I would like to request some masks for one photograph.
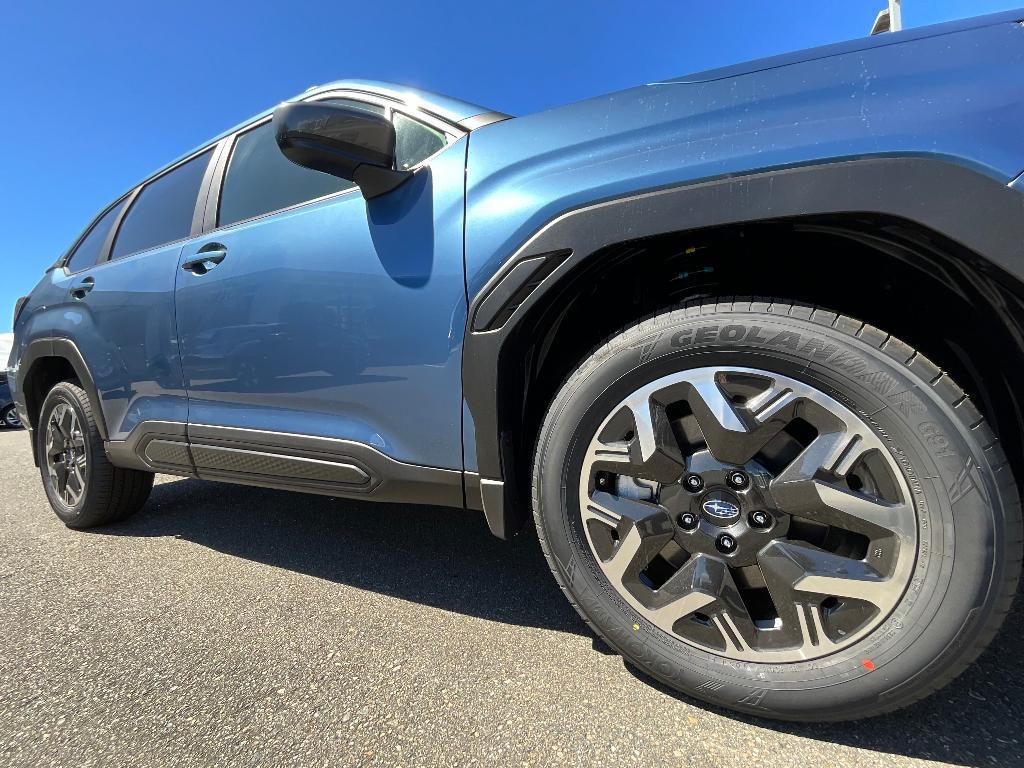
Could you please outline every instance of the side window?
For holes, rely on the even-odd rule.
[[[114,205],[95,222],[86,235],[79,243],[74,252],[64,266],[70,271],[74,272],[91,266],[95,264],[99,256],[110,230],[128,199],[124,199]]]
[[[213,151],[208,150],[149,183],[144,187],[129,210],[119,230],[111,255],[111,259],[118,259],[136,252],[190,236],[197,198],[204,174]]]
[[[399,170],[406,170],[418,164],[438,151],[446,145],[447,139],[445,134],[396,111],[393,118],[396,134],[396,165]]]
[[[277,147],[273,123],[267,122],[238,136],[236,140],[222,188],[219,205],[218,226],[224,226],[341,191],[354,186],[350,181],[299,166],[286,159]],[[337,99],[329,102],[383,114],[382,109],[373,105]]]

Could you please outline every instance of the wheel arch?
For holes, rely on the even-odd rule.
[[[97,425],[97,429],[103,439],[107,439],[108,433],[95,383],[83,356],[75,343],[68,338],[39,338],[28,344],[19,362],[19,383],[18,390],[24,398],[25,409],[29,419],[27,427],[31,435],[38,427],[39,416],[45,397],[53,385],[61,381],[76,381],[87,393]],[[38,457],[33,449],[33,456],[38,466]]]
[[[538,416],[579,358],[627,323],[693,298],[729,295],[774,295],[824,306],[856,316],[900,336],[955,370],[955,376],[979,396],[979,406],[1003,435],[1018,477],[1024,460],[1020,438],[1024,417],[1008,372],[1024,370],[1024,259],[1024,196],[1001,181],[944,159],[896,157],[857,159],[714,180],[597,203],[556,216],[522,245],[471,302],[464,360],[465,395],[473,421],[480,495],[468,503],[483,509],[493,534],[506,538],[518,531],[528,516],[529,500],[521,481],[529,469]],[[982,329],[983,347],[999,351],[998,363],[974,366],[969,332],[949,335],[950,327],[965,320]],[[884,291],[864,302],[864,287],[877,288],[880,282],[891,285],[890,297],[912,285],[902,308],[882,307]],[[594,318],[601,301],[618,290],[628,311]],[[852,280],[841,272],[855,262],[872,269],[871,280]],[[784,248],[785,260],[759,259],[754,243],[772,243],[772,255]],[[643,284],[652,280],[677,281],[670,290],[645,291]],[[824,244],[833,256],[826,271],[819,257]],[[574,339],[577,358],[567,353],[567,338]]]

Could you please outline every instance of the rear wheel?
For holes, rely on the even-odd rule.
[[[647,673],[688,694],[739,710],[794,720],[852,719],[896,709],[928,694],[957,675],[989,642],[1010,605],[1020,568],[1021,506],[1006,460],[989,428],[960,388],[919,353],[875,328],[828,312],[777,302],[746,301],[696,306],[654,318],[619,335],[584,362],[553,401],[538,443],[534,483],[536,522],[553,572],[582,614],[610,644]]]
[[[66,525],[73,528],[85,528],[118,521],[137,511],[147,501],[155,476],[151,473],[115,467],[107,459],[86,392],[74,383],[62,382],[54,386],[43,403],[37,433],[37,449],[44,488],[53,510]]]

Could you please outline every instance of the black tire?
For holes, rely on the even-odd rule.
[[[73,382],[60,382],[52,388],[43,403],[36,433],[36,447],[44,489],[51,506],[58,517],[70,528],[81,529],[117,522],[138,511],[145,503],[151,491],[154,479],[154,473],[116,467],[107,458],[86,392]],[[51,479],[47,462],[47,429],[54,411],[63,404],[75,412],[84,444],[85,464],[84,489],[75,503],[69,504],[62,498]]]
[[[14,404],[11,404],[0,410],[0,428],[20,428],[21,424],[17,417]],[[13,420],[17,423],[11,424],[12,416],[13,415]]]
[[[998,440],[962,389],[930,361],[903,342],[870,325],[824,310],[770,300],[733,300],[692,305],[654,317],[621,332],[589,356],[563,386],[551,404],[537,441],[533,478],[534,517],[546,559],[564,592],[590,626],[631,664],[670,687],[713,704],[764,717],[797,721],[853,720],[898,709],[931,694],[960,674],[988,645],[1009,610],[1018,583],[1022,552],[1021,504],[1018,489]],[[660,629],[620,596],[602,570],[582,528],[579,487],[583,458],[592,435],[616,403],[645,384],[677,371],[724,364],[769,370],[820,389],[858,415],[873,414],[867,423],[895,454],[898,450],[912,494],[919,543],[911,579],[892,612],[869,634],[828,656],[785,664],[738,663]]]

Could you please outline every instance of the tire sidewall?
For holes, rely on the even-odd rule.
[[[891,700],[912,696],[916,686],[927,682],[923,670],[957,654],[983,624],[991,605],[993,577],[998,569],[996,540],[1004,526],[999,493],[983,454],[962,425],[926,382],[918,379],[905,366],[860,339],[797,317],[735,312],[693,317],[668,316],[623,333],[591,358],[565,386],[552,405],[539,442],[537,459],[538,521],[557,569],[582,611],[608,641],[644,671],[675,687],[731,707],[783,717],[844,715]],[[577,498],[582,455],[599,422],[630,392],[668,373],[707,365],[733,365],[771,371],[807,382],[850,408],[879,436],[904,471],[917,517],[919,550],[908,590],[894,611],[867,637],[829,656],[807,662],[763,664],[734,661],[683,643],[646,621],[619,596],[604,577],[583,536]],[[958,489],[955,503],[950,502],[949,488]]]

